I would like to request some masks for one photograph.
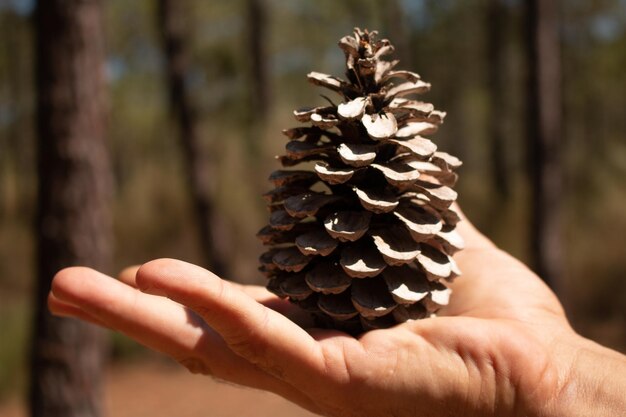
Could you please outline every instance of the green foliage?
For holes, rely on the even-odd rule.
[[[29,333],[29,322],[31,314],[30,305],[27,301],[23,299],[17,302],[5,299],[3,293],[0,297],[0,400],[9,393],[18,391],[22,389],[26,381],[24,369],[27,361]]]

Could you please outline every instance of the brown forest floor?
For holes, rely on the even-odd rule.
[[[191,374],[179,367],[169,364],[147,362],[129,365],[118,365],[108,370],[106,378],[105,405],[107,417],[269,417],[310,417],[315,416],[275,395],[216,382],[206,377]],[[14,398],[0,405],[0,417],[27,417],[23,403]]]

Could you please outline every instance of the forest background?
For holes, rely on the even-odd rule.
[[[189,58],[183,79],[197,117],[196,142],[207,175],[203,183],[212,207],[211,228],[219,243],[209,255],[197,220],[196,199],[188,186],[189,155],[181,146],[179,121],[171,110],[171,81],[157,0],[103,1],[107,110],[107,135],[113,179],[113,254],[108,273],[158,257],[172,257],[204,265],[217,261],[226,278],[248,283],[264,282],[255,267],[262,247],[254,236],[268,217],[261,194],[270,188],[265,179],[278,165],[273,156],[281,153],[286,140],[279,131],[297,125],[291,114],[294,108],[324,103],[319,90],[308,84],[305,75],[312,70],[342,75],[344,56],[335,44],[355,26],[378,29],[395,44],[402,68],[414,70],[434,86],[425,99],[449,114],[444,125],[433,138],[440,148],[464,160],[457,189],[460,203],[469,218],[503,248],[533,266],[533,163],[529,156],[532,109],[528,104],[528,23],[523,0],[344,0],[279,0],[187,1],[182,13]],[[574,327],[585,336],[624,352],[626,348],[626,34],[626,0],[564,0],[558,14],[561,132],[557,140],[563,180],[559,188],[560,210],[547,216],[562,221],[560,276],[557,289]],[[35,219],[37,203],[34,0],[0,0],[0,398],[25,391],[37,276]],[[144,355],[144,351],[121,336],[112,337],[111,358],[117,362]]]

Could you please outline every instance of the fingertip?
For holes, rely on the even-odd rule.
[[[170,296],[172,291],[177,292],[183,291],[201,283],[205,285],[210,282],[220,286],[224,282],[217,275],[206,269],[188,262],[169,258],[162,258],[147,262],[141,266],[137,272],[136,277],[137,288],[143,292],[151,295]]]
[[[136,278],[137,272],[141,265],[133,265],[125,268],[118,273],[117,279],[122,282],[133,287],[137,287]]]
[[[49,310],[54,316],[64,318],[71,318],[78,319],[106,328],[111,328],[107,324],[100,320],[78,307],[64,302],[56,297],[53,293],[49,293],[47,303]]]
[[[96,271],[90,268],[81,266],[74,266],[65,268],[57,272],[53,278],[51,285],[51,293],[61,300],[67,297],[69,291],[79,286],[83,280],[85,275],[96,272]]]
[[[146,262],[137,269],[135,276],[135,282],[138,289],[145,293],[155,295],[166,296],[165,292],[161,287],[160,283],[164,277],[170,276],[174,274],[173,268],[176,268],[178,264],[186,264],[185,262],[169,258],[161,258]]]
[[[48,308],[51,313],[55,316],[60,317],[79,317],[81,310],[77,307],[70,304],[65,303],[56,297],[52,294],[50,294],[47,301]]]
[[[59,299],[51,292],[48,294],[47,301],[47,306],[49,311],[54,315],[61,315],[62,309],[65,304]]]
[[[48,296],[47,301],[48,308],[51,313],[56,316],[63,317],[67,317],[82,318],[87,314],[78,307],[69,303],[65,302],[57,297],[51,292]]]

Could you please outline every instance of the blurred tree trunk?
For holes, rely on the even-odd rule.
[[[212,162],[203,148],[200,134],[197,111],[187,84],[190,65],[188,23],[185,12],[190,3],[185,0],[158,0],[158,21],[163,43],[167,68],[167,79],[171,111],[178,125],[180,143],[182,148],[188,186],[190,190],[199,227],[200,242],[206,266],[218,275],[225,276],[227,269],[226,264],[219,254],[225,251],[218,246],[224,245],[225,240],[218,235],[219,227],[215,213],[215,205],[213,200],[212,173]]]
[[[30,408],[32,416],[84,417],[102,415],[101,392],[101,370],[103,362],[104,334],[94,326],[75,320],[52,317],[45,306],[52,276],[60,269],[72,265],[82,265],[104,270],[108,270],[111,254],[111,225],[110,199],[112,184],[107,147],[105,141],[106,108],[104,78],[104,51],[100,0],[39,0],[36,11],[36,57],[38,156],[38,211],[36,220],[38,276],[36,292],[36,307],[31,364]]]
[[[563,246],[561,220],[561,204],[563,196],[562,190],[563,186],[561,164],[562,142],[561,57],[559,29],[559,4],[557,0],[528,0],[527,5],[527,23],[528,93],[527,108],[528,143],[527,156],[532,198],[531,225],[531,251],[532,263],[537,273],[556,291],[562,292]]]
[[[410,32],[403,8],[400,0],[388,0],[383,2],[377,3],[383,17],[384,29],[384,33],[380,33],[382,38],[388,38],[395,47],[395,57],[400,60],[400,67],[409,70],[414,70],[413,53],[411,49],[411,39]]]
[[[267,21],[266,6],[264,0],[247,0],[247,25],[248,31],[247,38],[247,42],[249,58],[251,87],[251,116],[258,121],[264,121],[269,113],[271,103],[270,96],[270,85],[267,67],[268,58],[266,53],[267,37]]]
[[[506,201],[510,196],[509,168],[506,142],[508,138],[506,134],[506,116],[505,112],[506,106],[505,93],[507,89],[505,83],[505,73],[506,69],[505,56],[506,33],[507,15],[505,7],[500,0],[489,0],[487,5],[488,9],[486,14],[487,20],[487,71],[488,81],[489,109],[488,129],[490,140],[490,152],[492,168],[492,177],[499,202]]]
[[[257,170],[261,150],[261,146],[267,119],[271,113],[270,79],[268,72],[268,59],[266,50],[267,40],[267,5],[264,0],[246,0],[246,45],[244,49],[247,54],[248,76],[249,80],[247,122],[244,134],[251,165],[253,170]]]

